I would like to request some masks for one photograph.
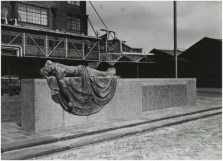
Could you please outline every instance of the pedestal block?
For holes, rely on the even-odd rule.
[[[23,129],[27,131],[37,131],[44,130],[66,126],[79,125],[77,124],[99,123],[106,122],[115,119],[129,118],[141,115],[146,112],[161,109],[167,109],[171,107],[196,106],[196,79],[117,79],[117,84],[116,91],[112,100],[97,113],[87,116],[79,116],[71,114],[63,110],[61,106],[53,101],[51,97],[51,91],[45,79],[23,79],[21,85],[22,90],[21,95],[21,113],[22,117],[21,121]]]

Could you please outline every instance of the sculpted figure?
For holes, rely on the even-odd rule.
[[[78,115],[89,115],[94,113],[100,110],[106,104],[110,101],[113,96],[115,92],[117,80],[116,79],[116,72],[115,68],[110,68],[105,72],[99,71],[82,65],[74,66],[67,66],[59,63],[55,63],[48,60],[45,65],[40,71],[40,73],[43,77],[47,79],[49,87],[51,88],[53,100],[57,103],[60,103],[63,108],[70,113]]]

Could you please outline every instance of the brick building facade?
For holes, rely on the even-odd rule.
[[[79,64],[88,65],[89,62],[98,61],[99,57],[99,51],[98,47],[100,38],[88,36],[88,15],[86,15],[86,1],[1,1],[2,20],[1,28],[2,34],[1,50],[2,52],[2,75],[18,76],[20,78],[39,78],[39,70],[43,65],[49,59],[69,65],[77,65]]]

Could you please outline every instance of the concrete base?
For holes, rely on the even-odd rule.
[[[166,109],[170,107],[189,106],[196,106],[196,79],[118,79],[117,84],[116,93],[112,99],[102,110],[95,114],[88,116],[78,116],[65,112],[60,105],[55,103],[51,98],[51,92],[45,79],[26,79],[22,81],[22,91],[21,95],[22,101],[22,118],[21,120],[23,129],[27,131],[37,131],[44,130],[66,126],[69,126],[81,124],[85,124],[105,122],[115,119],[131,118],[153,110],[162,109]]]

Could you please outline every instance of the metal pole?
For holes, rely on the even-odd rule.
[[[138,77],[138,63],[136,63],[137,67],[137,79]]]
[[[177,9],[176,5],[176,1],[174,1],[174,49],[175,63],[175,78],[178,78],[178,74],[177,61],[177,13],[176,15],[177,10],[175,9]]]
[[[101,21],[107,30],[107,27],[98,13],[91,2],[89,0],[89,2],[97,14]]]
[[[45,51],[46,53],[46,57],[48,57],[48,38],[46,33],[46,41],[45,39],[46,43],[45,41],[46,47]]]
[[[65,56],[67,60],[68,50],[68,42],[66,37],[65,42],[65,48],[66,52],[65,55],[67,56]]]
[[[96,31],[95,30],[89,18],[88,19],[88,20],[94,32],[96,37],[97,37]]]
[[[23,46],[24,54],[25,56],[25,50],[26,52],[25,48],[26,42],[25,32],[23,32]],[[22,56],[21,53],[20,55]]]

